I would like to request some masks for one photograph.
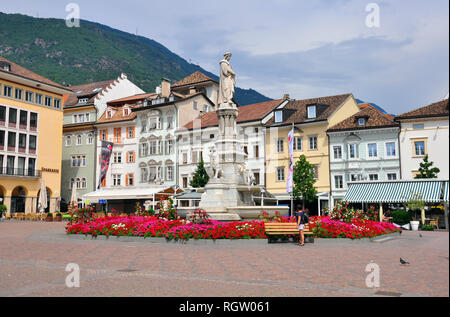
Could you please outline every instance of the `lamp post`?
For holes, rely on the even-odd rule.
[[[266,192],[265,188],[263,186],[261,189],[261,207],[264,206],[264,195]]]

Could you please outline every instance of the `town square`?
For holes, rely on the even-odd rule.
[[[423,11],[424,3],[416,0],[405,16],[395,17],[393,4],[324,2],[312,7],[302,1],[279,4],[269,1],[255,12],[250,0],[239,11],[234,0],[229,7],[206,8],[201,0],[194,1],[192,6],[173,0],[179,8],[170,25],[155,13],[167,5],[136,2],[124,11],[114,6],[102,15],[95,9],[101,4],[83,1],[26,9],[15,3],[0,9],[0,240],[0,297],[174,297],[179,298],[416,297],[449,297],[449,131],[448,40],[448,2],[438,0]],[[178,304],[178,312],[218,313],[239,311],[270,312],[270,301],[224,302],[220,306],[186,300]],[[330,17],[325,27],[307,19],[286,19],[260,27],[259,18],[281,14],[280,8]],[[333,31],[332,20],[339,15],[348,19]],[[418,14],[427,15],[428,25],[411,18]],[[137,18],[146,10],[152,18],[145,23]],[[241,24],[216,25],[224,17]],[[289,27],[301,32],[301,41],[292,36]],[[186,17],[197,17],[196,23],[186,23]],[[238,20],[248,11],[249,21]],[[402,21],[402,26],[393,27],[393,20]],[[199,7],[209,14],[196,12]]]

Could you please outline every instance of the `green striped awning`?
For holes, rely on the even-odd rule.
[[[443,201],[445,202],[449,202],[449,181],[446,181],[445,183],[443,197]]]
[[[403,203],[415,198],[419,198],[425,202],[430,203],[442,202],[442,195],[443,181],[394,181],[392,182],[382,182],[360,183],[350,183],[344,200],[353,203]]]

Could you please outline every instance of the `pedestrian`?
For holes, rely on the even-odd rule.
[[[300,246],[304,246],[304,233],[305,225],[309,223],[309,218],[307,214],[307,210],[304,210],[302,205],[298,205],[297,208],[296,218],[299,231],[300,238],[300,242],[299,244]]]

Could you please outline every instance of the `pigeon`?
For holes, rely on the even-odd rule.
[[[400,263],[403,265],[411,264],[410,263],[405,261],[401,258],[400,257]]]
[[[422,234],[419,234],[420,238],[424,237],[422,235]]]

